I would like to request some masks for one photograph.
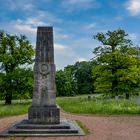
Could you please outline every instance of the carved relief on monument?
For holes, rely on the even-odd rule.
[[[49,74],[50,70],[50,68],[49,64],[45,63],[40,63],[39,66],[39,70],[41,74],[45,75]]]
[[[43,105],[47,105],[47,101],[46,103],[47,100],[46,100],[48,97],[48,90],[46,86],[44,86],[43,88],[42,86],[41,93],[41,104]]]

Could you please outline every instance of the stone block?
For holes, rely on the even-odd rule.
[[[28,114],[28,118],[30,123],[37,124],[59,124],[60,122],[60,109],[56,106],[31,106],[29,109]]]

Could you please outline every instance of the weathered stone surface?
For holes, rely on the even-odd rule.
[[[62,120],[61,120],[59,124],[32,124],[27,120],[23,120],[19,122],[18,122],[4,131],[5,132],[0,133],[0,137],[18,136],[32,136],[30,137],[39,136],[68,136],[72,135],[76,136],[80,136],[84,135],[84,134],[83,130],[73,121],[64,119]]]
[[[53,28],[51,27],[38,27],[37,33],[36,50],[36,55],[34,69],[34,83],[33,100],[32,105],[34,106],[39,105],[44,106],[42,105],[48,106],[57,104],[55,102],[56,89],[55,84],[55,69],[54,58],[53,39]]]
[[[47,107],[43,106],[40,106],[36,107],[32,106],[29,110],[29,114],[30,114],[28,117],[29,123],[34,124],[59,124],[60,122],[60,113],[59,108],[58,108],[55,106],[48,106],[50,107],[46,106]]]
[[[37,34],[36,49],[36,53],[34,69],[34,81],[33,98],[32,105],[29,109],[29,114],[28,112],[29,120],[30,122],[35,123],[44,123],[48,124],[59,123],[60,119],[59,112],[59,108],[57,108],[56,103],[56,95],[55,76],[55,70],[54,57],[53,38],[53,28],[51,27],[38,27]]]

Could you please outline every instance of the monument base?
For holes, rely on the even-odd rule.
[[[19,137],[23,136],[26,137],[32,137],[37,136],[35,137],[42,136],[81,136],[85,135],[83,131],[77,124],[75,121],[73,121],[65,119],[61,119],[60,122],[60,124],[32,124],[27,120],[23,120],[19,122],[16,123],[7,129],[0,133],[0,137]]]
[[[56,106],[31,106],[29,109],[28,113],[28,117],[29,123],[36,124],[59,124],[60,122],[60,109]]]

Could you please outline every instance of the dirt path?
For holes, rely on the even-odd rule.
[[[85,124],[88,129],[89,127],[90,133],[90,134],[86,136],[82,136],[64,137],[35,137],[19,138],[11,139],[14,140],[57,140],[55,139],[60,140],[140,140],[140,116],[113,116],[107,117],[101,116],[97,116],[77,115],[69,114],[62,112],[61,111],[61,116],[67,118],[74,120],[79,120],[84,124]],[[22,116],[17,116],[0,119],[0,131],[4,130],[6,128],[13,123],[18,120],[22,120],[23,118],[28,117],[25,115],[20,115]],[[10,140],[10,138],[0,138],[0,140]]]

